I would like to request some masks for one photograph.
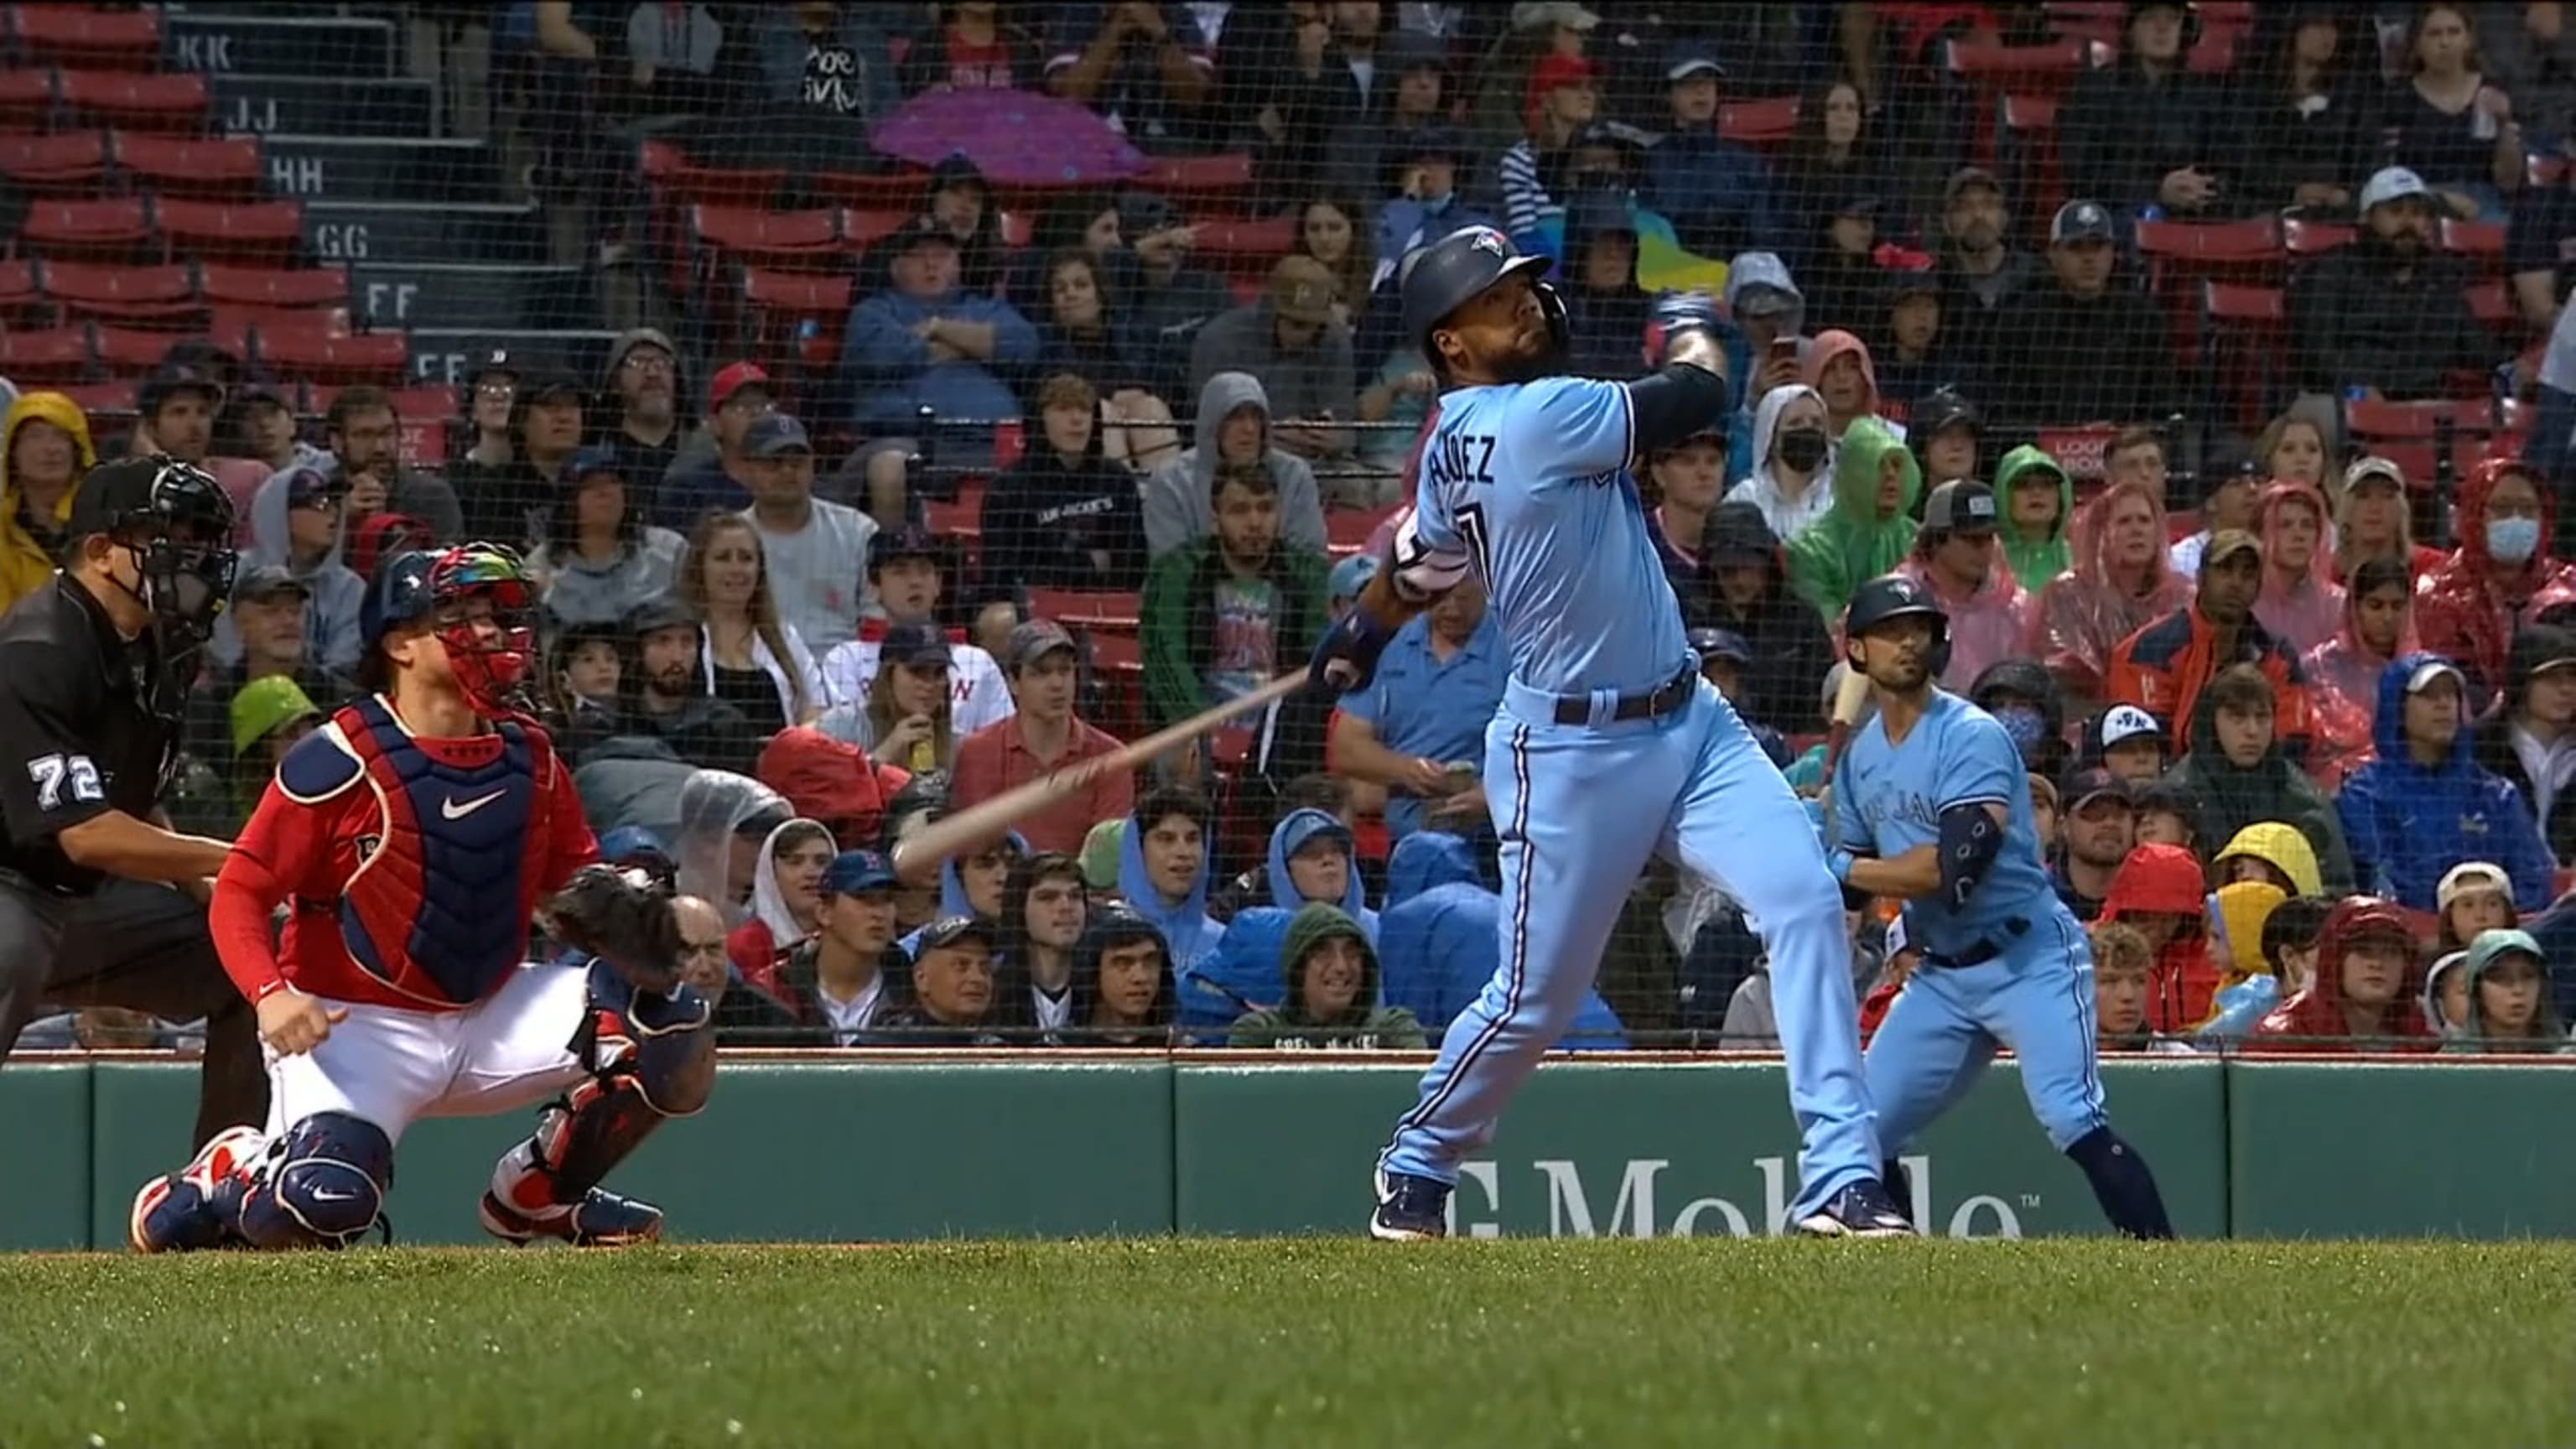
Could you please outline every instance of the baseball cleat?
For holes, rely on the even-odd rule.
[[[486,1191],[478,1213],[485,1231],[506,1241],[523,1244],[543,1237],[586,1247],[619,1247],[659,1240],[663,1218],[662,1211],[652,1205],[593,1188],[575,1205],[538,1214],[525,1212],[504,1202],[498,1194]]]
[[[254,1127],[236,1126],[218,1133],[178,1172],[151,1179],[140,1188],[129,1212],[129,1247],[140,1253],[199,1250],[221,1246],[225,1238],[223,1221],[213,1202],[218,1185],[242,1173],[248,1164],[266,1145],[264,1136]]]
[[[1860,1179],[1840,1191],[1816,1212],[1800,1220],[1795,1227],[1801,1235],[1819,1237],[1891,1238],[1915,1236],[1914,1226],[1877,1179]]]
[[[1415,1241],[1445,1238],[1448,1234],[1447,1203],[1453,1188],[1427,1177],[1380,1169],[1375,1175],[1376,1203],[1369,1225],[1370,1236],[1381,1241]]]

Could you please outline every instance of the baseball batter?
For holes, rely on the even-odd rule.
[[[615,1245],[657,1237],[660,1211],[600,1190],[597,1183],[665,1117],[697,1111],[710,1087],[715,1055],[705,1002],[679,980],[679,931],[667,897],[601,864],[567,769],[514,702],[532,650],[535,589],[520,558],[504,547],[472,544],[386,562],[364,606],[362,682],[373,690],[289,751],[216,881],[210,918],[223,967],[254,1007],[272,1087],[266,1131],[242,1126],[215,1136],[183,1170],[143,1184],[128,1229],[135,1249],[342,1247],[377,1226],[399,1136],[421,1116],[494,1114],[548,1100],[535,1134],[503,1154],[481,1203],[481,1221],[497,1237]],[[542,906],[561,937],[594,957],[586,966],[525,962],[530,917]],[[272,916],[287,907],[282,943],[272,950]]]
[[[1948,619],[1930,593],[1913,579],[1892,575],[1864,584],[1848,609],[1845,629],[1850,663],[1867,676],[1875,715],[1854,732],[1830,786],[1836,809],[1828,858],[1833,875],[1854,893],[1903,899],[1906,940],[1920,948],[1920,963],[1887,1012],[1866,1053],[1868,1088],[1891,1156],[1965,1093],[2001,1045],[2014,1050],[2030,1106],[2055,1146],[2082,1167],[2113,1227],[2134,1238],[2170,1238],[2173,1231],[2149,1166],[2110,1127],[2097,1068],[2093,970],[2087,938],[2050,883],[2038,849],[2025,766],[2008,732],[1985,711],[1933,685],[1948,660]]]
[[[1668,310],[1665,366],[1631,384],[1555,376],[1566,344],[1563,303],[1539,276],[1548,261],[1518,255],[1501,232],[1478,226],[1450,234],[1414,258],[1401,284],[1402,323],[1443,382],[1438,421],[1425,443],[1415,510],[1356,607],[1319,642],[1310,671],[1321,686],[1362,688],[1393,631],[1472,571],[1483,581],[1512,653],[1503,705],[1486,731],[1485,787],[1502,846],[1501,965],[1476,1002],[1459,1016],[1379,1162],[1372,1234],[1384,1239],[1440,1238],[1461,1160],[1488,1142],[1503,1106],[1585,1001],[1617,912],[1650,854],[1659,850],[1723,884],[1760,920],[1770,951],[1793,1110],[1805,1136],[1793,1221],[1815,1235],[1896,1236],[1911,1229],[1879,1181],[1880,1149],[1862,1073],[1841,900],[1800,804],[1721,696],[1702,679],[1630,472],[1637,459],[1707,430],[1730,399],[1703,301]]]

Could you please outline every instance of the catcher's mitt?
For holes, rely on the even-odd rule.
[[[670,899],[656,890],[646,872],[593,863],[578,870],[551,902],[549,913],[558,939],[605,962],[637,989],[666,994],[679,982],[683,945]]]

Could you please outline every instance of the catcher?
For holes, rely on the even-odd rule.
[[[494,1114],[545,1101],[535,1134],[503,1153],[480,1205],[483,1225],[500,1238],[618,1246],[658,1237],[661,1211],[597,1187],[663,1118],[695,1113],[710,1091],[715,1055],[706,1002],[679,980],[680,937],[667,900],[643,876],[602,865],[568,771],[513,699],[531,659],[536,588],[514,552],[479,543],[389,561],[365,601],[364,695],[289,752],[217,879],[210,922],[222,965],[254,1006],[272,1085],[266,1131],[241,1126],[213,1137],[181,1171],[145,1183],[130,1210],[130,1242],[139,1251],[348,1245],[378,1225],[399,1135],[421,1116]],[[592,958],[586,966],[526,963],[529,920],[542,909],[556,936]],[[272,952],[272,916],[288,906],[280,948]]]

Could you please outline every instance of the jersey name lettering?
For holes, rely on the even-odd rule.
[[[1493,436],[1442,433],[1431,459],[1432,480],[1436,486],[1472,483],[1489,485],[1494,482],[1490,470],[1495,444]]]

